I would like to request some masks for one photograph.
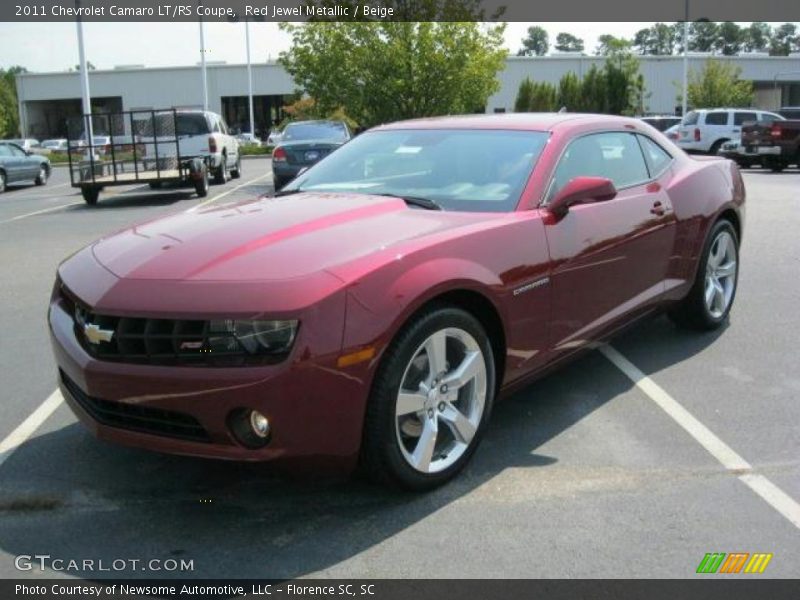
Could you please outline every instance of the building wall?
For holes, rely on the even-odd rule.
[[[506,62],[506,69],[500,73],[501,89],[488,100],[487,113],[503,108],[508,112],[512,111],[518,88],[525,77],[556,84],[563,75],[571,71],[581,77],[594,64],[601,68],[605,59],[591,56],[552,56],[543,58],[529,57],[509,57]],[[640,69],[645,81],[644,107],[648,113],[672,114],[680,103],[677,98],[681,90],[683,73],[683,60],[681,56],[657,57],[640,57]],[[777,74],[779,82],[800,82],[800,57],[759,57],[740,56],[736,57],[713,57],[714,60],[729,61],[741,68],[741,77],[758,83],[757,88],[771,87]],[[759,93],[756,97],[757,107],[774,110],[780,106],[780,99],[773,94]],[[709,56],[689,56],[689,69],[698,71],[702,69]]]
[[[139,68],[90,72],[91,95],[98,97],[121,97],[124,110],[171,107],[202,107],[201,75],[199,66],[161,68]],[[525,77],[556,84],[565,73],[572,71],[581,76],[594,64],[601,68],[604,58],[589,56],[555,56],[543,57],[508,57],[505,70],[498,73],[502,88],[488,100],[486,111],[490,113],[499,109],[512,110],[519,85]],[[780,107],[781,99],[771,90],[776,75],[783,91],[783,104],[800,93],[800,57],[739,56],[713,58],[732,62],[741,68],[741,77],[756,82],[756,106],[769,109]],[[640,58],[640,66],[646,89],[644,103],[647,112],[672,114],[679,103],[677,99],[682,79],[683,61],[681,56]],[[60,73],[28,73],[17,76],[21,121],[25,130],[33,116],[28,109],[35,100],[73,100],[80,97],[79,72]],[[208,65],[209,109],[221,113],[221,97],[247,95],[247,71],[245,65]],[[254,95],[289,95],[296,90],[291,78],[280,65],[273,63],[252,65]],[[700,70],[709,56],[690,56],[690,69]]]

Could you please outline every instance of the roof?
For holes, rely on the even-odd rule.
[[[402,121],[380,126],[374,129],[383,130],[408,129],[502,129],[519,130],[550,131],[565,123],[575,124],[579,122],[588,124],[592,122],[611,121],[618,123],[622,121],[626,122],[634,120],[622,117],[584,113],[503,113],[505,114],[451,116],[435,117]]]

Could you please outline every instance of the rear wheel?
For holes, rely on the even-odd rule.
[[[196,179],[194,184],[196,193],[197,193],[198,197],[205,197],[208,195],[209,187],[209,177],[208,170],[204,164],[200,171],[200,177]]]
[[[47,168],[45,165],[41,165],[37,176],[34,183],[39,186],[45,185],[47,181],[49,173]]]
[[[0,193],[1,193],[5,191],[6,183],[6,177],[5,172],[0,170]]]
[[[95,187],[82,187],[81,191],[83,198],[87,205],[93,206],[97,204],[99,196],[100,189]]]
[[[227,154],[222,154],[221,162],[220,166],[216,169],[215,174],[214,180],[215,184],[225,184],[229,179],[229,171],[227,161]]]
[[[287,184],[289,180],[285,178],[279,177],[273,173],[273,186],[275,191],[278,191]]]
[[[730,221],[723,219],[715,223],[706,241],[694,284],[686,298],[668,314],[679,325],[697,329],[709,330],[719,328],[727,318],[733,303],[738,282],[738,255],[739,241],[735,230]]]
[[[236,163],[234,167],[230,172],[232,179],[237,179],[241,177],[241,155],[238,155]]]
[[[495,386],[494,360],[490,344],[481,323],[466,311],[450,306],[438,306],[420,315],[403,328],[387,350],[375,379],[367,412],[362,450],[362,464],[371,478],[413,490],[431,489],[451,479],[465,466],[478,446],[491,412]]]
[[[717,155],[723,143],[724,143],[729,140],[722,139],[718,140],[713,143],[709,150],[709,154],[712,155]]]
[[[781,172],[786,168],[786,164],[780,161],[771,161],[768,165],[768,166],[772,172]]]
[[[150,189],[156,190],[161,189],[162,185],[162,182],[156,181],[152,182],[151,182],[147,185],[149,185]]]

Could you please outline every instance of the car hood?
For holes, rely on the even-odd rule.
[[[260,281],[302,278],[325,270],[343,280],[344,267],[356,261],[371,261],[377,266],[392,259],[401,248],[405,252],[430,244],[443,234],[447,237],[459,229],[492,219],[494,215],[427,210],[409,207],[400,199],[358,194],[303,193],[281,197],[260,199],[180,213],[132,227],[97,241],[92,247],[95,260],[119,278],[194,281]]]

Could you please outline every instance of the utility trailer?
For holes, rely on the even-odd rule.
[[[121,185],[148,184],[154,190],[169,182],[193,186],[199,197],[206,197],[209,189],[209,165],[207,156],[181,156],[176,109],[160,109],[86,114],[67,121],[69,170],[72,187],[79,188],[87,204],[96,205],[102,188]]]

